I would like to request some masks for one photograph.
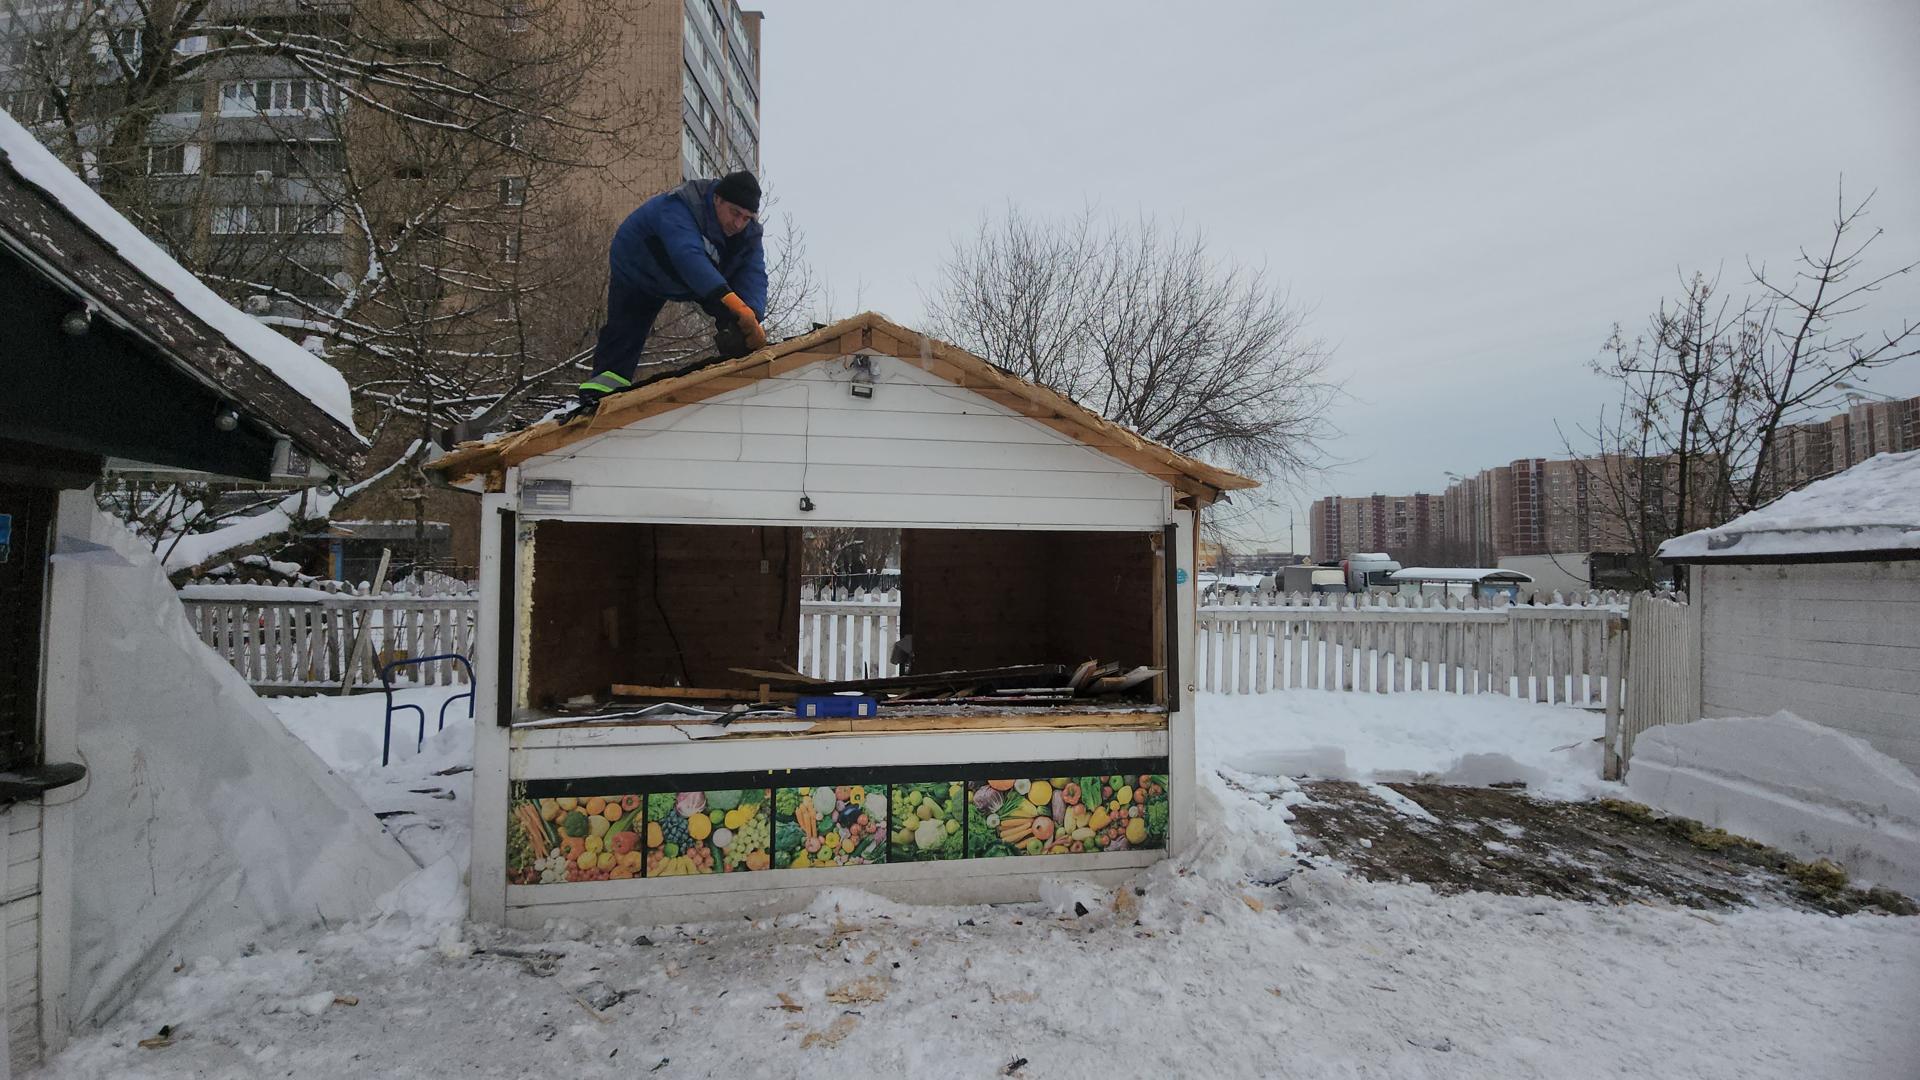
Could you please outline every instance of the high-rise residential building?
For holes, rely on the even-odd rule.
[[[1920,449],[1920,397],[1879,401],[1857,401],[1846,411],[1823,420],[1780,426],[1762,467],[1765,476],[1763,486],[1768,495],[1778,495],[1859,464],[1876,454]]]
[[[678,3],[633,3],[627,34],[610,66],[624,82],[618,90],[628,99],[659,103],[662,118],[632,152],[589,180],[581,198],[595,206],[589,211],[606,224],[607,236],[638,203],[687,179],[716,176],[742,169],[760,172],[761,72],[762,12],[744,9],[734,0],[682,0]],[[677,109],[678,124],[669,119]]]
[[[1373,495],[1358,497],[1329,496],[1316,501],[1309,507],[1310,557],[1317,562],[1340,560],[1358,552],[1384,551],[1395,554],[1426,550],[1443,539],[1446,528],[1446,500],[1441,496],[1419,493],[1402,496]]]

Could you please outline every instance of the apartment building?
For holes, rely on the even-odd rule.
[[[1339,560],[1361,551],[1399,552],[1428,549],[1446,534],[1446,501],[1445,497],[1421,493],[1403,496],[1373,495],[1358,497],[1329,496],[1315,501],[1309,508],[1310,558],[1317,562]]]
[[[627,29],[608,66],[620,75],[601,91],[658,112],[661,119],[632,150],[591,177],[582,177],[579,196],[610,237],[613,229],[638,203],[687,179],[717,176],[740,169],[760,171],[762,12],[744,9],[733,0],[681,0],[680,4],[632,2]]]
[[[1779,427],[1763,468],[1767,492],[1778,495],[1853,466],[1877,454],[1920,449],[1920,397],[1874,401],[1856,400],[1847,411],[1816,421]]]

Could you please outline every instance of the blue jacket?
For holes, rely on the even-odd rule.
[[[726,237],[714,212],[712,190],[718,180],[697,179],[647,200],[627,217],[617,231],[608,252],[613,289],[635,291],[669,300],[698,302],[715,314],[725,311],[717,303],[728,290],[733,291],[764,320],[767,301],[767,281],[760,224],[756,220],[735,237]]]

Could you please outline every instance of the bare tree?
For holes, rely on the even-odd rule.
[[[1629,340],[1617,326],[1594,369],[1617,386],[1619,400],[1574,439],[1566,439],[1569,454],[1586,449],[1583,480],[1594,546],[1625,552],[1644,587],[1664,577],[1654,556],[1661,542],[1690,529],[1718,524],[1763,504],[1791,485],[1777,467],[1774,450],[1782,428],[1836,405],[1839,384],[1920,354],[1920,325],[1903,318],[1896,329],[1876,332],[1857,329],[1855,317],[1883,284],[1920,266],[1916,261],[1867,276],[1863,259],[1882,231],[1859,236],[1871,195],[1851,205],[1841,190],[1828,242],[1814,251],[1803,249],[1788,280],[1749,262],[1752,292],[1741,298],[1723,296],[1717,282],[1698,273],[1685,280],[1680,297],[1661,305],[1642,334]]]
[[[1185,453],[1204,456],[1265,479],[1296,474],[1313,465],[1331,428],[1325,413],[1336,392],[1327,375],[1327,351],[1306,329],[1303,311],[1261,271],[1216,259],[1199,233],[1165,229],[1149,219],[1132,225],[1098,220],[1089,212],[1059,223],[1036,222],[1011,209],[1002,221],[985,221],[971,239],[956,243],[927,302],[934,332],[1010,370],[1061,392],[1105,416]]]

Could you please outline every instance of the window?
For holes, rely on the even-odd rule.
[[[731,27],[736,48],[742,54],[751,57],[752,49],[741,12],[738,6],[734,5],[731,9]]]
[[[174,84],[168,87],[160,106],[161,112],[176,113],[200,113],[204,110],[206,83],[199,81],[188,81]]]
[[[115,63],[122,60],[137,71],[139,65],[141,41],[141,32],[139,27],[122,27],[109,30],[96,30],[91,37],[89,49],[95,59],[103,63]]]
[[[219,175],[250,175],[260,171],[275,172],[277,143],[251,142],[225,142],[215,144],[214,163],[214,174]]]
[[[321,176],[336,173],[344,167],[344,156],[340,143],[332,140],[296,141],[223,141],[214,146],[214,174],[225,176],[244,176],[264,172],[277,176]]]
[[[502,236],[501,251],[501,257],[503,262],[511,264],[519,262],[522,249],[522,236],[518,230],[510,230]]]
[[[733,80],[731,86],[733,99],[735,103],[751,111],[757,111],[758,105],[757,93],[752,80],[736,56],[732,62]]]
[[[338,208],[319,205],[279,204],[217,206],[213,208],[211,231],[217,235],[303,234],[307,235],[336,234],[344,230],[344,215]]]
[[[163,146],[148,146],[147,172],[151,175],[181,175],[188,172],[187,148],[183,143]]]
[[[340,209],[329,206],[301,205],[286,205],[279,207],[279,232],[312,235],[334,235],[344,231],[344,214]]]
[[[240,205],[236,206],[217,206],[212,209],[211,232],[216,235],[228,235],[266,233],[273,231],[269,222],[278,219],[273,206],[263,206]]]
[[[691,68],[683,65],[683,95],[686,105],[697,114],[705,102],[705,97]]]
[[[308,110],[330,111],[333,100],[332,88],[320,80],[302,79],[276,79],[229,82],[221,84],[221,115],[289,115],[302,113]]]
[[[502,206],[520,206],[525,204],[526,200],[527,181],[525,177],[499,177],[498,184],[498,200]]]

